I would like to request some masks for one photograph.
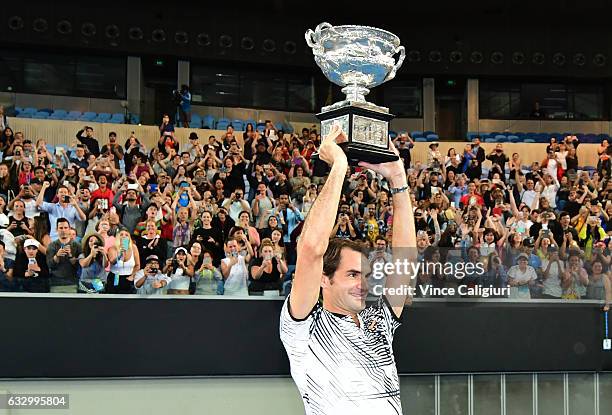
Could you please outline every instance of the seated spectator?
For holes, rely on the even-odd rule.
[[[10,259],[5,257],[5,244],[0,238],[0,292],[13,292],[17,291],[14,275],[15,262]]]
[[[35,239],[27,238],[22,244],[18,245],[14,268],[15,286],[15,291],[46,293],[50,292],[50,276],[46,257],[38,249],[39,244]]]
[[[104,246],[104,242],[101,235],[97,234],[89,234],[84,237],[82,243],[82,252],[79,256],[79,262],[81,269],[78,285],[77,292],[90,294],[101,293],[105,292],[105,286],[107,275],[108,258]]]
[[[160,260],[154,254],[146,258],[144,269],[139,270],[135,273],[133,278],[135,287],[138,294],[145,295],[162,295],[166,293],[168,284],[169,284],[171,279],[166,275],[160,271]]]

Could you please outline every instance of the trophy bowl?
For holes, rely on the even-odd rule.
[[[405,57],[405,48],[400,45],[400,39],[395,35],[387,31],[373,27],[352,25],[334,26],[328,23],[321,23],[313,30],[306,31],[305,36],[307,44],[312,48],[316,63],[331,82],[343,87],[342,91],[347,95],[347,101],[366,103],[365,98],[370,89],[394,78]],[[396,62],[394,56],[398,54],[400,59]]]

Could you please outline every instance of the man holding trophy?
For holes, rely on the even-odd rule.
[[[416,239],[414,222],[404,166],[388,137],[388,113],[363,99],[364,89],[389,79],[380,74],[394,75],[403,58],[395,65],[389,65],[389,57],[399,50],[399,39],[390,33],[367,27],[322,25],[307,33],[307,40],[313,48],[317,61],[331,81],[342,84],[349,79],[352,83],[347,100],[326,108],[320,116],[325,135],[317,156],[331,166],[331,171],[305,222],[298,244],[296,269],[292,289],[282,309],[280,321],[280,336],[289,357],[292,376],[301,394],[307,414],[401,414],[399,381],[392,348],[394,331],[400,324],[401,313],[414,282],[410,275],[386,274],[382,297],[366,308],[370,267],[363,245],[347,240],[321,238],[330,233],[334,225],[346,170],[349,164],[356,164],[380,174],[387,180],[393,196],[394,228],[392,243],[393,261],[416,261]],[[335,73],[338,68],[350,72],[350,77]]]

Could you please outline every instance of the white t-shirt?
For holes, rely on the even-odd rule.
[[[304,320],[296,320],[289,313],[289,296],[283,306],[280,318],[280,336],[290,361],[291,374],[301,394],[307,415],[335,415],[340,414],[363,415],[389,415],[402,414],[399,381],[392,346],[394,332],[401,323],[394,315],[386,300],[382,298],[376,303],[366,308],[357,315],[360,325],[356,324],[351,316],[340,316],[325,310],[319,302]]]
[[[535,190],[524,190],[521,195],[521,198],[519,203],[517,204],[523,203],[529,207],[530,209],[533,204],[533,200],[534,201],[537,195]]]
[[[550,266],[548,277],[544,279],[543,286],[543,294],[545,294],[560,298],[563,292],[561,285],[561,276],[565,269],[563,261],[559,261],[558,264],[555,260]],[[543,259],[541,268],[544,273],[549,263],[548,259]]]
[[[224,286],[224,295],[248,296],[248,290],[247,286],[248,276],[248,270],[245,261],[244,256],[240,255],[238,257],[238,263],[233,266],[230,270],[230,274],[225,281]],[[228,266],[232,258],[223,258],[222,262]]]
[[[556,198],[559,187],[560,186],[554,183],[549,185],[545,186],[541,193],[542,196],[546,198],[550,205],[553,209],[556,208]]]
[[[525,272],[521,271],[518,265],[515,265],[510,268],[508,272],[508,277],[513,278],[516,282],[523,283],[530,281],[534,281],[538,278],[534,268],[528,264]],[[526,285],[516,286],[512,286],[510,290],[510,294],[509,298],[520,299],[531,299],[529,286],[527,283]]]

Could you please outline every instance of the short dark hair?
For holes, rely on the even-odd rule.
[[[62,217],[61,217],[57,219],[56,223],[56,227],[60,225],[59,224],[64,222],[68,224],[71,228],[70,223],[66,218]]]
[[[332,278],[339,266],[341,259],[342,250],[346,248],[360,253],[368,257],[367,247],[364,243],[347,239],[335,238],[331,238],[323,257],[323,274],[330,278]]]

